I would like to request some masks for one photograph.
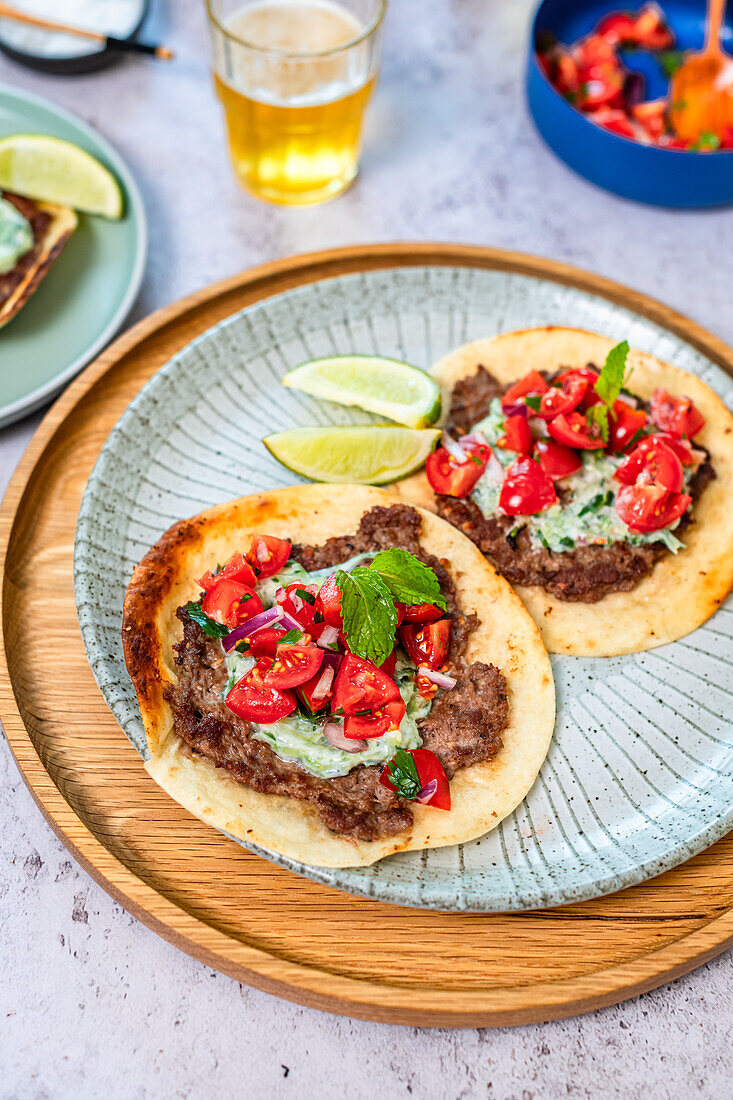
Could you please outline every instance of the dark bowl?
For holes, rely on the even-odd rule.
[[[539,64],[536,48],[537,37],[550,32],[562,43],[570,44],[591,31],[602,17],[610,12],[632,6],[622,0],[616,3],[600,0],[542,0],[533,25],[527,72],[527,91],[530,109],[541,135],[557,155],[583,177],[608,190],[628,198],[657,205],[685,208],[709,207],[733,202],[733,151],[697,152],[647,146],[604,130],[575,108],[552,86]],[[706,0],[665,0],[663,10],[682,50],[703,48]],[[643,72],[647,82],[646,98],[656,98],[664,94],[668,84],[651,55],[626,53],[625,59],[630,69]],[[729,4],[723,41],[729,52],[733,44],[733,4]]]

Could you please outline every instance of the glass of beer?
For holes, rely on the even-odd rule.
[[[263,199],[286,204],[310,204],[331,198],[346,188],[357,175],[364,111],[376,84],[379,63],[381,26],[388,0],[206,0],[212,39],[214,82],[223,105],[232,160],[237,177],[244,186]]]

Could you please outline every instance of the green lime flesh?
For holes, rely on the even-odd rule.
[[[441,435],[438,429],[412,429],[388,425],[364,426],[304,427],[264,437],[263,443],[278,461],[294,472],[315,481],[369,484],[385,484],[407,476],[421,467]]]
[[[0,140],[0,188],[20,194],[38,201],[56,203],[89,213],[101,215],[114,219],[120,218],[123,211],[123,196],[117,180],[102,163],[77,145],[54,137],[38,134],[16,134]]]

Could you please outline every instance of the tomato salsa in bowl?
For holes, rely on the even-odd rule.
[[[670,68],[684,52],[702,48],[705,29],[705,5],[688,0],[670,0],[662,7],[648,3],[629,6],[595,0],[544,0],[538,10],[533,27],[526,83],[530,108],[539,131],[556,154],[586,179],[625,197],[660,205],[683,207],[715,206],[733,201],[733,158],[725,140],[720,143],[701,141],[697,149],[681,148],[666,127],[664,101],[668,94]],[[585,66],[587,52],[594,56],[600,46],[605,58],[597,81],[594,65]],[[724,38],[733,34],[728,21]]]

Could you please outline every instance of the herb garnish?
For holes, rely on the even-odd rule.
[[[278,639],[277,643],[278,645],[285,644],[296,644],[300,642],[303,636],[303,632],[299,629],[293,628],[284,633],[281,638]]]
[[[524,399],[527,406],[535,412],[539,411],[541,400],[541,396],[537,395],[527,395]]]
[[[315,596],[310,592],[305,589],[301,588],[296,588],[295,593],[307,603],[311,605],[315,604]]]
[[[670,78],[676,73],[683,63],[685,55],[682,51],[676,50],[669,50],[656,54],[656,59],[665,76]]]
[[[714,132],[708,131],[703,131],[700,135],[697,141],[691,147],[694,151],[705,150],[717,150],[720,146],[721,142],[719,137]]]
[[[586,412],[586,419],[590,426],[596,426],[603,441],[607,443],[609,439],[609,415],[624,386],[627,359],[630,345],[624,340],[610,350],[594,387],[596,393],[601,400],[601,404],[592,405]]]
[[[395,601],[413,605],[429,603],[445,609],[446,603],[434,572],[409,552],[399,547],[377,552],[370,566],[360,566],[349,572],[338,570],[334,577],[342,596],[341,604],[344,632],[351,652],[380,666],[394,648],[397,619]]]
[[[420,793],[421,785],[414,758],[409,752],[400,748],[386,765],[387,771],[391,782],[400,796],[408,800],[415,800]]]
[[[192,602],[186,606],[186,610],[190,618],[199,625],[207,636],[214,638],[222,638],[230,633],[229,628],[212,619],[203,612],[201,604]]]

